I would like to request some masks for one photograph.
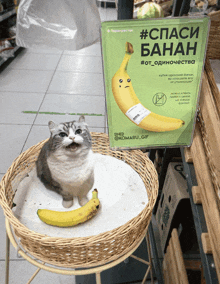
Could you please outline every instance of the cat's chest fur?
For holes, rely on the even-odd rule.
[[[47,160],[48,166],[51,172],[53,179],[63,186],[79,186],[85,182],[90,176],[93,171],[94,167],[93,153],[91,149],[87,155],[72,156],[65,154],[65,150],[61,149],[54,153],[49,156]]]

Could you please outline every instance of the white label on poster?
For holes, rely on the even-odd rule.
[[[125,113],[127,117],[131,119],[135,124],[139,125],[142,120],[152,112],[150,111],[144,107],[140,102],[139,104],[135,105],[132,107]]]

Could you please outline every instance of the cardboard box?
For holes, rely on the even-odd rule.
[[[160,236],[161,244],[162,251],[165,252],[172,232],[173,228],[177,228],[180,240],[181,246],[183,252],[188,250],[192,247],[196,237],[190,202],[188,191],[187,183],[184,172],[182,163],[173,162],[169,164],[163,188],[156,215],[156,219],[158,226]]]

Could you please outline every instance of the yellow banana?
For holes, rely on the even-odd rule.
[[[134,90],[132,85],[131,80],[127,72],[127,66],[132,54],[134,52],[132,44],[126,41],[125,55],[120,67],[113,77],[112,80],[112,89],[113,95],[117,104],[123,113],[134,123],[145,130],[157,132],[161,132],[174,130],[181,127],[186,123],[180,119],[172,118],[160,115],[152,112],[143,106],[137,97]]]
[[[37,213],[40,219],[47,224],[60,227],[71,227],[84,222],[92,218],[97,213],[100,203],[99,199],[98,198],[98,192],[96,188],[92,193],[92,199],[85,205],[80,208],[70,211],[63,212],[50,210],[46,209],[38,209]]]

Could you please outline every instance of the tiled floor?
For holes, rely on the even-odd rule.
[[[68,121],[78,118],[78,115],[70,115],[74,113],[98,114],[92,116],[86,115],[86,120],[89,125],[91,131],[106,132],[106,116],[101,51],[100,42],[87,48],[77,51],[62,51],[54,49],[24,49],[0,74],[0,133],[1,139],[0,158],[0,179],[1,179],[15,158],[21,153],[33,145],[49,137],[49,132],[47,124],[49,120],[54,120],[55,122]],[[11,246],[10,277],[10,284],[19,284],[26,283],[36,269],[37,268],[22,259],[18,258],[15,249]],[[72,284],[76,282],[74,276],[63,276],[41,271],[32,283],[36,284],[42,283],[53,284],[59,283]],[[5,258],[5,234],[4,217],[2,209],[0,209],[0,284],[4,284]],[[106,9],[99,7],[101,21],[117,19],[117,13],[115,9],[111,8]]]

